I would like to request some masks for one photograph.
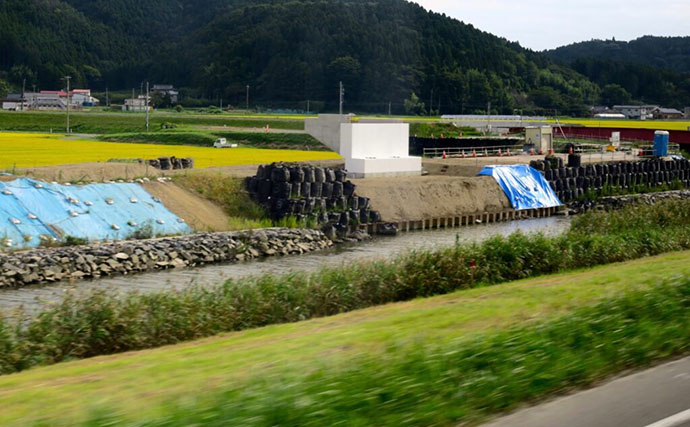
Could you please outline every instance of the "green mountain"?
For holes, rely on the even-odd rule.
[[[577,71],[602,87],[602,104],[627,103],[633,101],[656,104],[680,108],[690,105],[690,37],[656,37],[646,36],[629,42],[623,42],[612,40],[594,40],[570,45],[546,52],[556,61]]]
[[[690,72],[690,37],[665,37],[645,36],[628,42],[612,40],[594,40],[576,43],[548,51],[548,55],[565,62],[572,62],[581,58],[591,58],[611,60],[621,62],[632,63],[664,69],[680,74]]]
[[[403,112],[404,101],[416,94],[420,100],[406,103],[410,112],[425,113],[431,108],[442,113],[469,113],[485,111],[489,102],[494,113],[512,113],[516,108],[528,113],[584,114],[587,105],[598,103],[603,80],[585,78],[580,69],[555,60],[441,14],[430,12],[415,4],[402,0],[1,0],[0,5],[0,92],[3,78],[17,88],[25,78],[29,89],[34,85],[44,89],[61,87],[61,77],[71,75],[75,86],[115,90],[139,88],[142,81],[173,84],[181,88],[185,102],[210,103],[222,98],[225,104],[244,105],[248,85],[252,105],[276,108],[305,108],[308,100],[312,111],[336,110],[339,81],[344,82],[346,108],[350,111],[385,112],[391,102],[394,112]],[[642,100],[636,91],[631,97]]]

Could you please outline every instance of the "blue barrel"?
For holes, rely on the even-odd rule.
[[[669,137],[669,132],[665,131],[656,131],[655,133],[654,140],[653,155],[657,157],[663,157],[668,155]]]

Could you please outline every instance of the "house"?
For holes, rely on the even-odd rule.
[[[629,119],[640,120],[648,120],[654,118],[654,111],[660,107],[656,105],[614,105],[613,110],[624,115]]]
[[[28,104],[27,106],[26,98],[22,99],[22,94],[8,94],[7,98],[2,99],[2,109],[9,111],[19,111],[23,109],[28,109]]]
[[[179,96],[179,92],[172,85],[168,85],[154,84],[151,90],[152,94],[158,93],[162,96],[168,95],[170,97],[171,103],[175,104],[178,103]]]
[[[101,102],[96,98],[92,97],[90,89],[75,89],[70,92],[70,99],[71,105],[77,104],[88,107],[94,106],[99,104]]]
[[[136,98],[131,98],[125,99],[125,102],[121,109],[124,111],[146,111],[147,107],[146,95],[141,95]],[[148,106],[149,110],[151,109],[151,106]],[[149,99],[150,102],[150,96]]]
[[[684,113],[676,109],[660,107],[654,111],[654,119],[683,119]]]
[[[29,107],[29,109],[36,110],[62,110],[66,109],[67,103],[66,93],[58,91],[46,91],[35,93],[33,92],[25,94]],[[62,93],[66,96],[61,96]]]
[[[684,112],[684,118],[689,119],[690,119],[690,107],[685,107]]]

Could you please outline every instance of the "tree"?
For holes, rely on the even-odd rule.
[[[419,98],[413,91],[410,98],[404,101],[404,107],[407,114],[414,115],[424,115],[426,110],[425,111],[425,106],[424,102],[420,102]]]
[[[5,80],[1,79],[0,80],[0,98],[2,98],[6,97],[10,90],[10,86]]]
[[[625,104],[629,104],[632,100],[632,96],[626,89],[621,86],[617,84],[607,84],[602,90],[600,98],[602,104],[609,106]]]

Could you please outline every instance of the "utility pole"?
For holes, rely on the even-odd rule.
[[[429,104],[429,117],[431,116],[431,112],[433,107],[433,86],[431,89],[431,92]]]
[[[149,83],[147,80],[146,85],[146,96],[145,100],[146,120],[146,131],[148,134],[149,130]]]
[[[310,112],[310,100],[307,100],[307,114],[311,113]]]
[[[24,77],[23,82],[22,90],[21,105],[21,111],[25,110],[24,109],[25,95],[25,90],[26,80]]]
[[[63,78],[66,80],[67,86],[67,103],[66,112],[67,116],[66,133],[70,134],[70,82],[71,76],[67,76]]]
[[[491,110],[491,103],[489,100],[487,107],[487,132],[490,132],[491,128],[490,122]]]
[[[343,113],[344,92],[344,87],[342,81],[340,81],[339,84],[339,114],[342,115]]]
[[[223,100],[221,96],[219,103],[220,107],[221,112],[223,109]]]
[[[391,116],[392,114],[392,103],[393,102],[389,101],[388,108],[388,115]]]
[[[109,94],[108,87],[106,87],[106,107],[109,107]]]
[[[246,111],[250,110],[249,109],[249,91],[250,87],[248,84],[246,87]]]

